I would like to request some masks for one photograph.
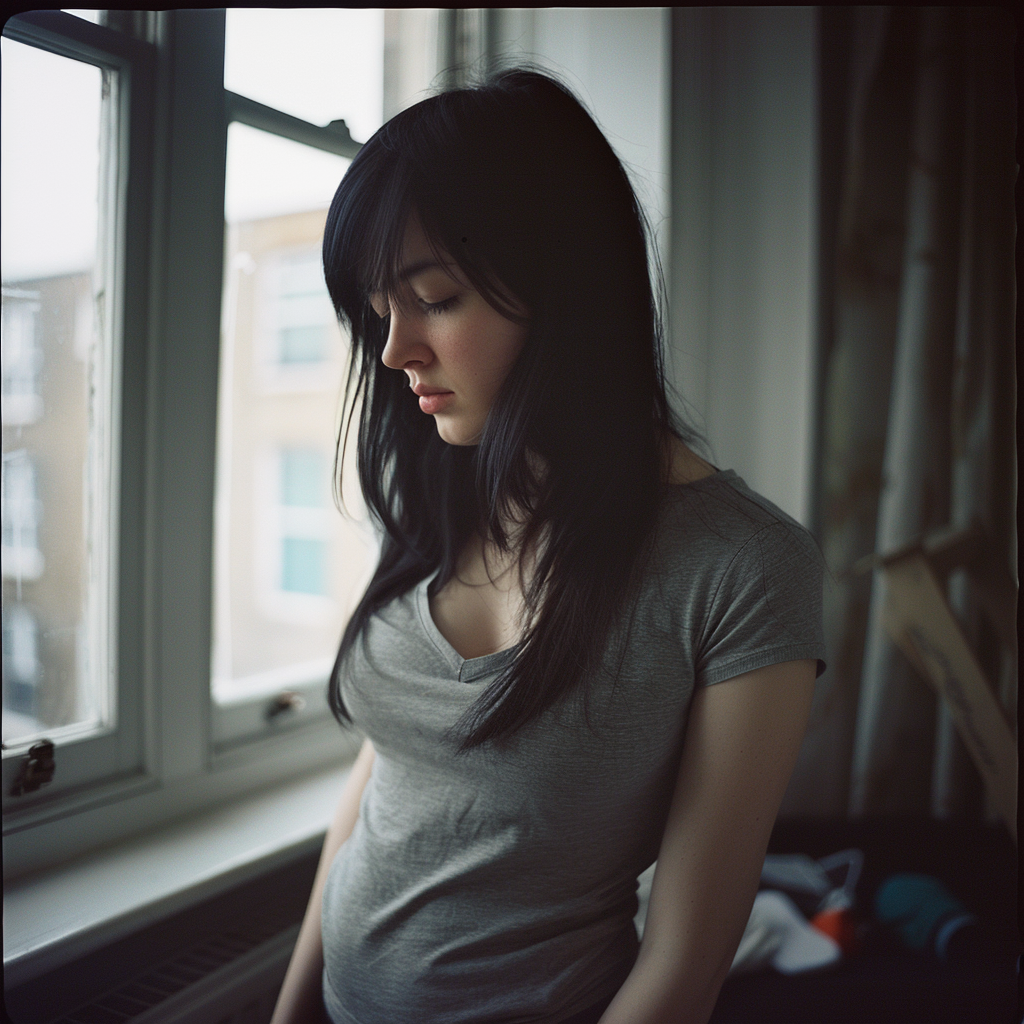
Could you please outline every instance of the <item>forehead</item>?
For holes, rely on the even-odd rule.
[[[433,271],[440,271],[460,283],[464,283],[457,264],[445,250],[431,243],[418,218],[413,214],[407,223],[394,277],[393,286],[398,289],[423,274]]]
[[[408,218],[403,235],[400,263],[403,269],[415,263],[437,258],[436,257],[418,216],[414,213]]]
[[[461,284],[465,283],[457,265],[447,252],[432,245],[419,219],[414,213],[409,218],[404,229],[402,243],[395,266],[388,278],[371,291],[369,298],[372,305],[381,317],[386,314],[390,296],[395,301],[402,302],[402,293],[409,284],[414,282],[417,277],[432,272],[444,274]]]

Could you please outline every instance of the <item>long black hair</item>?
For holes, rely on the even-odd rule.
[[[510,735],[564,696],[580,689],[598,665],[652,531],[662,485],[665,439],[689,436],[673,413],[665,395],[661,322],[649,271],[649,229],[627,174],[597,125],[569,90],[549,75],[516,68],[494,75],[481,85],[436,94],[395,116],[365,144],[342,179],[327,216],[323,247],[326,282],[336,311],[349,330],[352,346],[340,447],[345,443],[358,405],[358,471],[365,502],[384,533],[380,562],[344,633],[330,683],[330,706],[339,720],[349,720],[340,690],[345,659],[373,613],[432,573],[439,589],[453,576],[459,555],[476,531],[505,551],[514,543],[538,550],[534,573],[523,589],[530,623],[507,669],[483,691],[459,727],[462,750]],[[433,418],[420,412],[403,373],[380,363],[389,327],[369,305],[370,293],[397,294],[404,227],[415,213],[436,253],[449,255],[484,298],[505,317],[529,324],[524,347],[495,400],[477,446],[449,446],[438,435]],[[514,539],[505,527],[518,523]]]

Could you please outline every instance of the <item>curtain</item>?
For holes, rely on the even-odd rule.
[[[986,813],[984,789],[947,707],[892,643],[882,621],[882,574],[869,568],[871,554],[883,555],[944,530],[978,525],[989,557],[1016,580],[1015,481],[1014,251],[1015,111],[1012,17],[996,8],[820,8],[820,146],[819,407],[816,458],[816,528],[829,570],[824,617],[831,664],[820,684],[807,740],[782,812],[833,815],[906,812],[979,817]],[[992,619],[978,575],[955,570],[944,582],[951,608],[1010,722],[1016,718],[1015,643],[996,627],[1015,618],[1008,607]],[[1015,584],[1000,591],[1002,604],[1015,603]]]

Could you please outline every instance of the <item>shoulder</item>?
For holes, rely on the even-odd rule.
[[[705,560],[722,571],[735,557],[751,557],[755,552],[787,554],[821,568],[821,555],[808,530],[770,501],[748,487],[733,470],[712,473],[685,485],[671,485],[666,488],[659,517],[658,536],[662,565],[666,567],[678,562],[692,571],[696,561]]]
[[[695,674],[700,683],[712,683],[783,661],[816,659],[819,674],[824,668],[825,653],[822,632],[822,593],[824,561],[810,532],[767,499],[750,489],[734,472],[728,471],[704,478],[691,485],[667,489],[654,570],[667,584],[668,594],[690,609],[696,655]]]
[[[666,488],[651,558],[649,595],[671,605],[693,635],[699,655],[699,674],[706,681],[715,681],[774,661],[807,657],[825,658],[821,637],[821,607],[824,561],[810,532],[767,499],[750,489],[732,470],[708,476],[690,485]]]

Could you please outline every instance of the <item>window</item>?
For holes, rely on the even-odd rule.
[[[43,354],[36,342],[35,319],[40,309],[38,292],[4,287],[3,292],[2,362],[2,421],[4,426],[19,427],[35,423],[42,415],[43,410],[38,379]]]
[[[47,817],[70,793],[142,770],[142,718],[137,681],[120,687],[116,648],[127,621],[121,610],[134,591],[120,591],[119,567],[122,554],[118,509],[130,511],[139,494],[121,492],[122,432],[131,421],[122,415],[122,369],[127,348],[141,341],[126,315],[138,298],[126,301],[126,261],[134,250],[143,182],[129,183],[127,169],[141,154],[133,149],[128,126],[133,116],[145,118],[149,97],[145,59],[83,19],[53,14],[16,19],[5,26],[2,44],[2,266],[3,288],[3,697],[4,791],[8,793],[26,747],[43,736],[59,744],[61,769],[49,786],[5,805],[5,831]],[[46,30],[48,22],[82,27],[70,36]]]
[[[228,97],[225,205],[226,238],[220,369],[212,665],[214,747],[222,750],[329,715],[324,698],[326,681],[344,624],[376,561],[376,542],[357,497],[348,496],[349,517],[342,517],[332,502],[333,449],[348,343],[338,324],[323,280],[320,247],[328,205],[358,146],[350,140],[349,125],[366,137],[382,122],[383,11],[366,10],[231,10],[227,11],[224,74]],[[286,691],[301,695],[301,709],[267,719],[266,708]],[[265,60],[269,39],[274,39],[274,61]],[[329,124],[314,130],[308,120]]]
[[[12,580],[16,599],[20,601],[22,584],[39,579],[44,569],[44,558],[38,546],[39,503],[36,494],[36,480],[35,467],[25,448],[3,452],[2,517],[3,557],[3,576]]]
[[[334,449],[347,345],[323,286],[319,249],[327,206],[353,155],[383,119],[384,11],[364,10],[205,10],[30,12],[9,19],[3,28],[3,653],[5,874],[15,876],[343,757],[347,747],[326,707],[325,683],[344,624],[376,559],[376,538],[359,512],[358,493],[345,493],[348,519],[334,507]],[[14,798],[9,794],[31,744],[43,736],[56,744],[53,782]],[[420,48],[434,47],[429,11],[414,18]],[[402,79],[402,96],[429,84],[431,69]],[[284,693],[294,696],[287,714],[268,713]]]
[[[41,674],[41,666],[39,658],[37,621],[31,610],[22,602],[14,601],[4,605],[3,614],[3,701],[5,720],[5,735],[12,739],[38,733],[40,727],[38,686]]]
[[[286,449],[280,452],[279,466],[280,502],[278,511],[280,543],[280,565],[279,588],[282,593],[327,597],[327,554],[329,523],[327,512],[327,471],[322,453],[314,449]]]
[[[275,354],[278,365],[315,364],[325,362],[328,358],[331,330],[334,324],[334,314],[325,286],[318,251],[311,251],[282,261],[278,269],[275,284],[277,313]]]

